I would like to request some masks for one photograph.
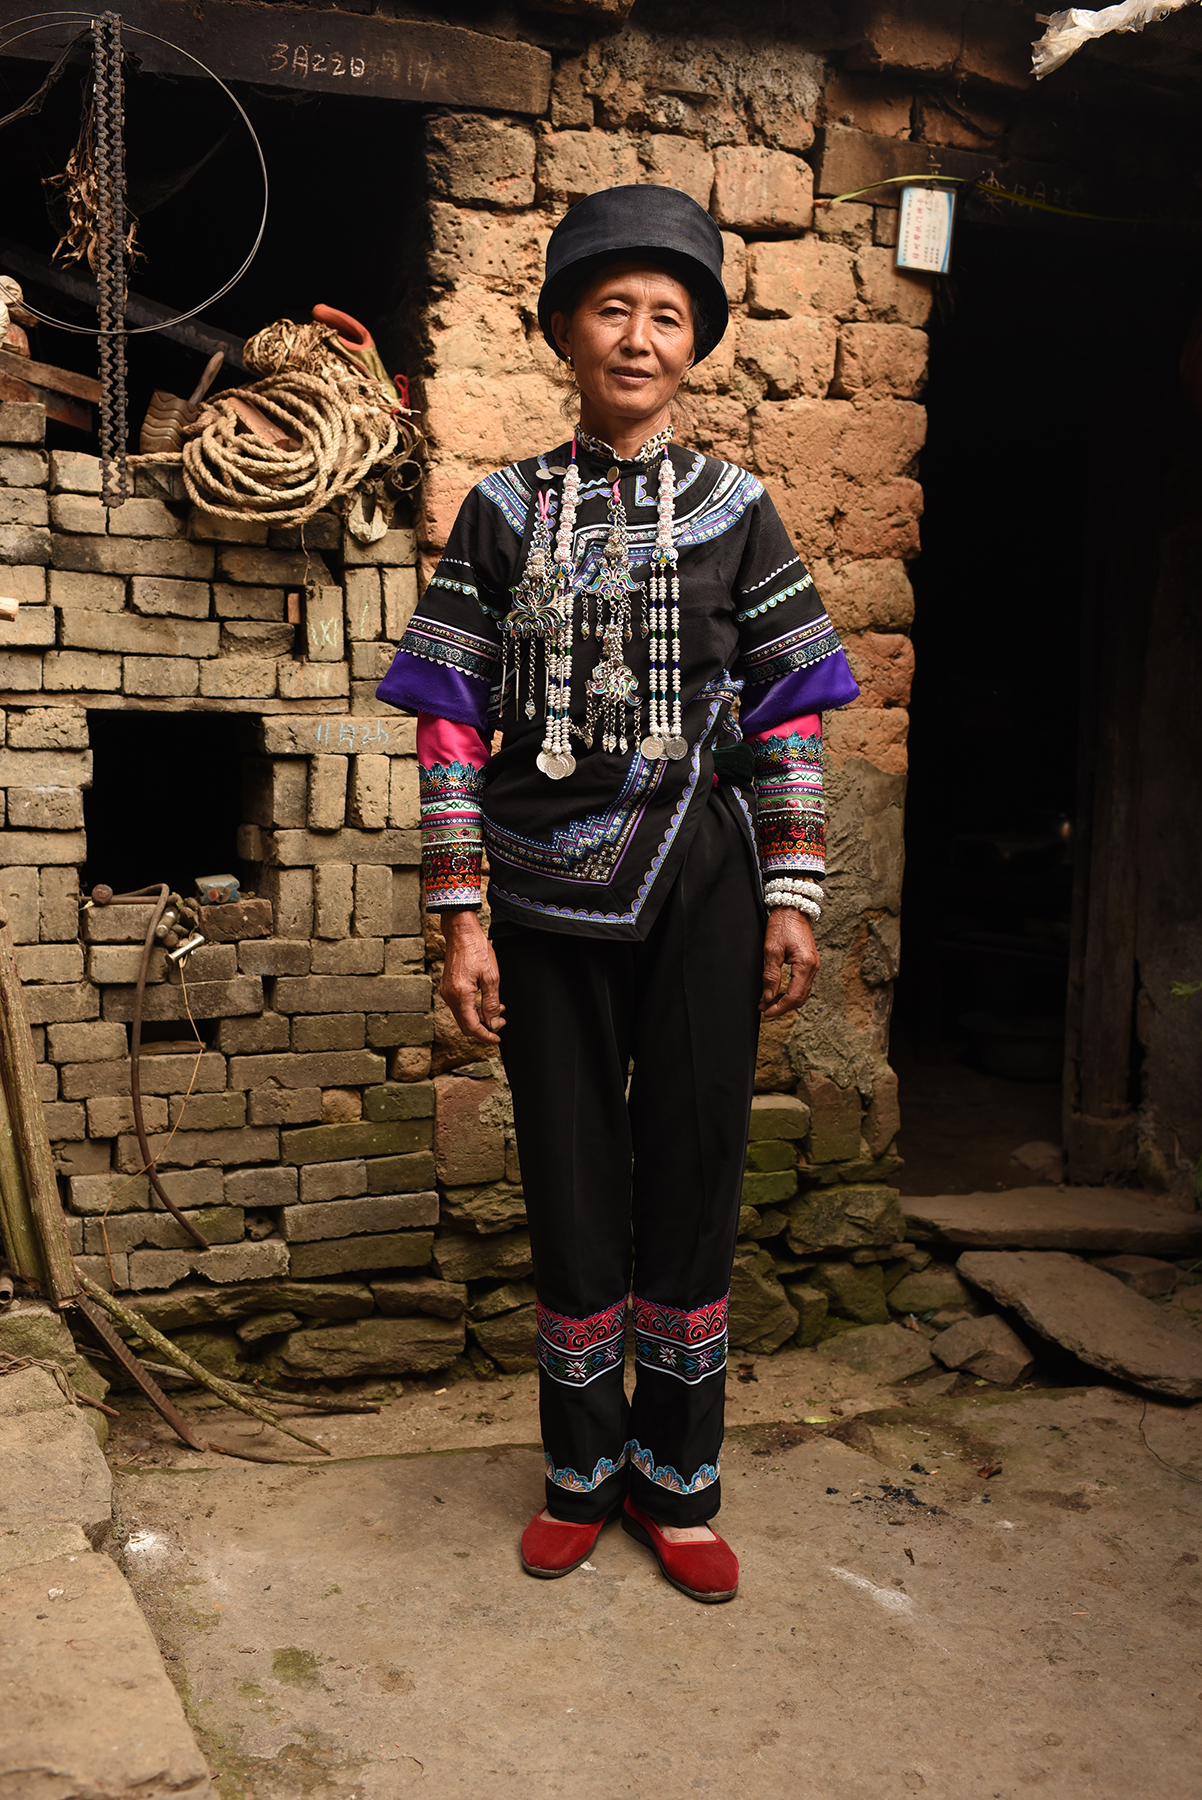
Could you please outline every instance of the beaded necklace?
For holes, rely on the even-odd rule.
[[[581,633],[601,640],[601,655],[587,678],[584,728],[570,722],[576,582],[573,566],[573,546],[580,487],[577,447],[581,444],[595,454],[615,456],[611,446],[577,430],[566,469],[553,552],[551,542],[549,489],[538,493],[538,516],[522,577],[513,589],[513,605],[502,626],[503,650],[501,709],[504,713],[511,658],[515,675],[515,707],[521,707],[523,644],[526,669],[525,716],[534,718],[534,644],[545,645],[544,738],[535,764],[553,781],[571,775],[577,766],[569,744],[573,735],[591,748],[599,728],[604,750],[627,752],[631,735],[638,742],[641,710],[638,681],[624,658],[634,630],[633,597],[640,586],[630,566],[628,521],[621,495],[618,462],[606,472],[613,486],[608,502],[609,531],[599,568],[581,591]],[[688,745],[681,735],[679,583],[674,535],[674,475],[668,453],[671,425],[644,444],[631,462],[649,462],[662,452],[658,484],[658,524],[642,633],[650,636],[648,732],[639,745],[647,760],[684,757]]]

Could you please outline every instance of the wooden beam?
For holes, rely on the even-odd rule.
[[[223,80],[398,100],[541,115],[549,104],[551,56],[537,46],[452,26],[282,5],[247,4],[240,0],[125,0],[120,9],[126,29],[126,46],[151,73],[200,74],[199,70],[156,39],[164,39],[192,55]],[[10,55],[41,61],[53,60],[67,40],[64,27],[46,26],[13,45]],[[0,29],[28,16],[25,0],[0,0]]]
[[[101,396],[101,385],[98,380],[34,360],[0,348],[0,374],[29,382],[57,393],[98,404]]]

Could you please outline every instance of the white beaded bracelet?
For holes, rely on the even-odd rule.
[[[782,877],[771,880],[764,886],[765,901],[769,909],[788,907],[799,911],[816,923],[821,915],[822,889],[815,882]]]

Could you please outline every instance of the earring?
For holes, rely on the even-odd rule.
[[[570,371],[574,374],[574,362],[570,353],[567,357],[567,364]]]

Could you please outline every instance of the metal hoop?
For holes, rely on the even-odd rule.
[[[252,263],[261,245],[265,231],[270,197],[268,172],[260,141],[246,112],[227,84],[197,58],[170,41],[155,34],[128,25],[122,20],[122,32],[147,38],[165,46],[191,62],[222,89],[238,112],[249,133],[257,155],[263,180],[263,207],[256,236],[248,254],[233,276],[218,290],[196,306],[174,317],[159,321],[153,325],[131,329],[122,324],[120,334],[125,337],[153,333],[195,318],[227,293],[240,280]],[[63,10],[59,12],[31,15],[12,21],[13,26],[32,22],[29,29],[0,42],[0,54],[7,53],[12,45],[35,33],[39,26],[51,21],[65,26],[74,23],[93,24],[95,14]],[[80,335],[101,336],[99,329],[71,323],[41,312],[24,299],[22,305],[41,322]]]

